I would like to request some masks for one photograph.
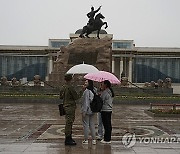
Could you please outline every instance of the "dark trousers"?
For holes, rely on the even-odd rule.
[[[111,135],[112,131],[111,118],[112,112],[110,112],[102,111],[101,113],[102,121],[104,128],[104,141],[111,141]]]

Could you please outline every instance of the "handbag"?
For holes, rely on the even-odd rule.
[[[63,101],[65,93],[65,90],[63,86],[63,92],[61,93],[60,91],[60,95],[59,98],[60,104],[58,104],[59,112],[60,116],[61,116],[65,115],[65,111],[63,105]]]
[[[63,105],[64,104],[60,104],[58,105],[59,109],[60,116],[61,116],[65,115],[65,111]]]

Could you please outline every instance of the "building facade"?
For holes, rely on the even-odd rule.
[[[112,72],[119,78],[124,77],[122,76],[128,77],[129,81],[135,83],[141,83],[155,81],[156,83],[159,78],[163,80],[167,77],[171,78],[173,83],[180,83],[180,48],[164,48],[142,47],[136,47],[133,40],[112,40]],[[10,80],[14,77],[18,79],[27,78],[27,80],[33,80],[34,75],[39,74],[42,80],[48,81],[48,75],[52,72],[53,68],[53,64],[57,57],[61,46],[65,46],[69,44],[74,39],[78,37],[78,34],[70,34],[70,39],[49,39],[49,46],[18,46],[4,45],[0,45],[0,77],[5,76]],[[100,34],[100,37],[112,37],[112,34]]]
[[[173,83],[180,83],[180,48],[163,48],[141,47],[135,47],[135,46],[131,49],[122,49],[124,48],[119,49],[113,48],[113,57],[112,64],[113,68],[112,71],[113,72],[119,77],[125,76],[128,77],[129,81],[130,81],[134,83],[141,83],[155,81],[156,83],[158,79],[162,79],[163,81],[166,77],[171,78]]]

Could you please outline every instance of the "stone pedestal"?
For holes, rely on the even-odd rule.
[[[53,84],[62,84],[64,81],[64,75],[69,69],[75,65],[84,63],[87,64],[93,65],[99,69],[100,70],[108,71],[111,72],[111,68],[112,46],[112,39],[107,37],[101,39],[89,38],[78,38],[76,39],[67,46],[65,47],[66,46],[61,47],[61,51],[59,56],[56,62],[54,62],[53,70],[49,76],[49,83]]]

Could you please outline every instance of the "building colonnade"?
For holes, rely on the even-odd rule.
[[[132,60],[133,60],[132,57],[128,57],[118,56],[113,55],[112,58],[112,73],[116,75],[118,78],[119,76],[119,80],[122,77],[127,77],[130,82],[132,82],[132,69],[133,71],[132,66],[133,68],[132,63],[133,65]]]

